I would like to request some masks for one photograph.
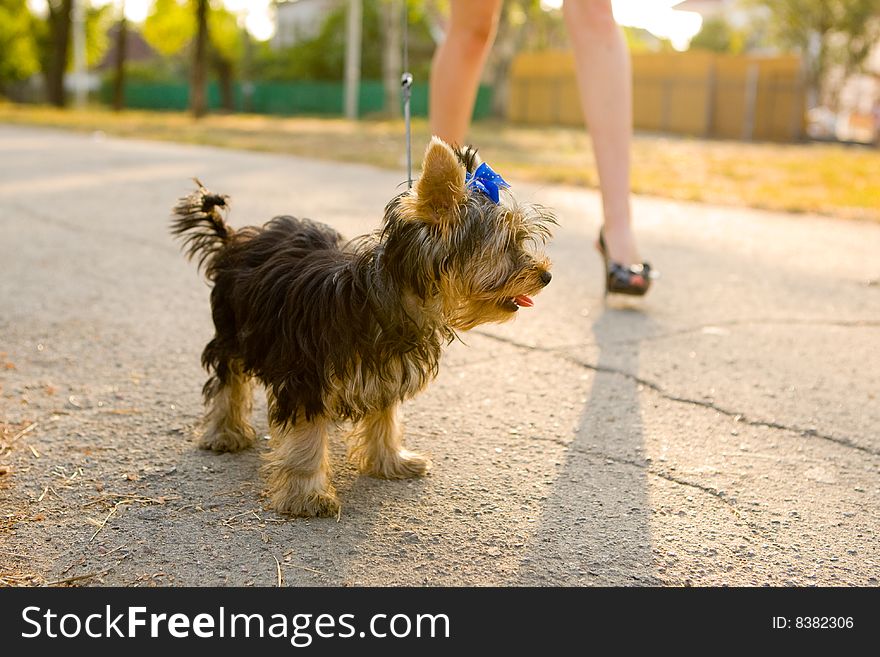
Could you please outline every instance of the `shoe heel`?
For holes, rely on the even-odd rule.
[[[600,228],[598,239],[595,245],[603,259],[604,266],[605,294],[606,299],[612,293],[633,296],[644,296],[647,292],[651,285],[651,280],[656,277],[648,262],[626,267],[610,260],[604,239],[603,232]]]

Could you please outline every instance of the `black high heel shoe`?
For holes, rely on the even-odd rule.
[[[622,294],[634,296],[644,296],[650,288],[652,279],[658,275],[647,262],[628,266],[610,260],[604,239],[603,231],[600,230],[596,246],[603,258],[605,269],[605,294]]]

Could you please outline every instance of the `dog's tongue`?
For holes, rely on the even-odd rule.
[[[526,295],[519,295],[514,298],[514,302],[521,307],[531,307],[535,304],[530,297]]]

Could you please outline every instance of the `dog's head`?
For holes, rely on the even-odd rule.
[[[555,221],[547,211],[539,206],[519,204],[507,190],[508,184],[481,160],[473,147],[454,148],[434,136],[426,151],[421,176],[411,190],[393,199],[387,206],[383,234],[385,264],[398,281],[424,299],[437,298],[446,321],[452,329],[467,330],[483,323],[506,321],[514,317],[519,308],[533,306],[532,297],[550,282],[550,263],[542,251]]]

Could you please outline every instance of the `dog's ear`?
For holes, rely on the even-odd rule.
[[[457,214],[456,209],[466,199],[465,170],[452,148],[438,137],[433,137],[426,150],[422,168],[422,174],[415,186],[415,199],[418,215],[423,219],[439,221],[447,218],[452,214]]]

